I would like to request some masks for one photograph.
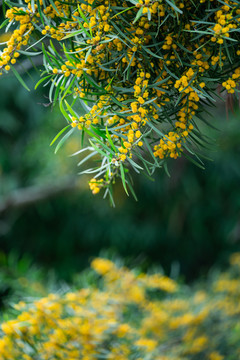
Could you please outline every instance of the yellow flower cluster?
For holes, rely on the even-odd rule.
[[[172,158],[176,159],[179,155],[178,154],[182,151],[181,147],[182,148],[180,140],[181,140],[179,135],[178,134],[173,132],[169,132],[165,139],[161,139],[159,145],[155,145],[154,150],[155,150],[154,154],[157,158],[157,156],[161,159],[162,159],[167,155],[168,155]],[[188,135],[187,131],[186,133],[186,137]],[[183,132],[183,136],[184,134],[186,132]]]
[[[236,79],[237,81],[240,77],[240,68],[237,68],[232,75],[233,76],[226,81],[222,83],[223,87],[225,87],[229,94],[230,93],[234,93],[236,87],[239,82],[239,80],[236,84]]]
[[[103,179],[97,180],[94,178],[89,181],[89,185],[90,189],[94,195],[98,193],[103,184]]]
[[[3,52],[0,57],[0,75],[3,75],[1,70],[4,66],[5,71],[10,71],[10,64],[15,64],[17,59],[20,55],[18,51],[26,44],[27,46],[30,35],[34,28],[31,22],[34,21],[34,17],[28,9],[26,10],[26,14],[22,15],[22,12],[26,9],[22,8],[18,8],[14,7],[6,12],[6,16],[10,21],[14,21],[14,20],[18,21],[20,25],[18,29],[14,30],[10,37],[7,41],[7,47],[3,49]]]
[[[230,36],[229,31],[231,31],[231,29],[237,29],[237,24],[234,22],[232,22],[233,16],[230,9],[230,6],[226,5],[223,5],[221,9],[217,11],[215,16],[216,24],[213,28],[213,30],[215,34],[211,38],[212,43],[217,41],[218,44],[223,44],[224,40],[224,37],[229,38]],[[239,9],[236,9],[236,14],[238,15],[240,14]],[[230,2],[229,5],[231,5]]]
[[[102,160],[98,176],[104,167],[106,173],[113,174],[108,180],[109,186],[115,177],[125,173],[126,167],[143,168],[133,159],[139,159],[147,168],[160,167],[167,157],[176,158],[185,154],[197,141],[199,130],[194,124],[207,104],[211,104],[216,86],[221,84],[231,93],[237,91],[239,76],[239,31],[240,10],[237,2],[233,0],[200,0],[172,1],[158,0],[123,0],[52,1],[48,4],[44,1],[24,0],[19,7],[13,7],[7,11],[6,16],[15,28],[0,56],[0,71],[8,72],[24,46],[42,43],[46,78],[51,84],[51,99],[55,104],[58,99],[63,114],[72,127],[88,134],[94,144],[93,151],[97,151]],[[147,153],[153,157],[152,164],[142,154]],[[53,38],[54,42],[49,42],[44,38]],[[74,98],[70,105],[65,103]]]
[[[239,358],[239,326],[240,308],[239,304],[240,294],[240,254],[234,254],[231,259],[232,268],[228,272],[221,274],[215,279],[210,281],[209,288],[199,288],[190,291],[186,286],[179,285],[170,278],[159,273],[145,274],[138,271],[131,271],[123,266],[118,267],[110,260],[99,258],[93,260],[91,266],[95,272],[95,281],[99,283],[99,287],[90,285],[80,290],[61,294],[51,294],[46,297],[38,299],[33,302],[21,302],[15,306],[18,313],[17,317],[2,323],[1,327],[0,348],[0,360],[7,360],[19,359],[30,360],[38,359],[43,360],[56,359],[79,360],[109,359],[124,360],[130,359],[143,360],[192,360],[199,359],[214,360],[235,359]]]

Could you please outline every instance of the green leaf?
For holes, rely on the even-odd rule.
[[[53,103],[55,105],[58,98],[59,93],[62,88],[63,83],[65,79],[64,75],[61,75],[56,82],[56,87],[54,96]]]
[[[76,75],[75,75],[65,91],[63,96],[62,99],[62,100],[67,96],[65,95],[72,94],[72,91],[71,90],[76,79],[77,78]]]
[[[6,19],[1,23],[0,28],[1,30],[4,26],[5,28],[6,23],[7,25],[9,21],[10,20]]]
[[[63,102],[61,100],[60,102],[60,106],[59,104],[60,110],[68,122],[72,122],[72,120],[66,111],[63,106]]]
[[[138,21],[141,16],[143,12],[143,7],[142,5],[140,9],[139,9],[133,22],[133,24]]]
[[[80,21],[78,19],[78,23],[81,28],[90,39],[91,37],[91,36],[88,32],[84,27]]]
[[[105,153],[90,140],[92,139],[89,139],[89,142],[91,145],[97,152],[105,157],[105,156],[109,159],[110,159],[109,155]]]
[[[81,9],[78,3],[78,11],[84,21],[88,24],[88,21]]]
[[[59,137],[60,136],[67,130],[65,129],[67,129],[72,125],[68,125],[62,129],[54,138],[50,144],[51,147]]]
[[[111,19],[112,19],[122,14],[123,13],[132,9],[136,7],[134,6],[127,8],[118,13],[111,17]],[[135,22],[134,20],[133,24]]]
[[[74,31],[70,33],[61,39],[63,40],[76,36],[82,34],[83,30],[81,29],[82,30]]]
[[[129,196],[126,185],[125,173],[124,168],[121,162],[120,165],[120,170],[122,182],[124,189],[127,195]]]
[[[65,99],[64,101],[65,105],[66,105],[67,109],[73,117],[74,117],[78,118],[78,114],[76,114],[74,110],[72,108]]]
[[[105,89],[100,86],[94,81],[92,77],[84,72],[83,74],[88,83],[93,86],[93,87],[103,91],[105,93],[106,93]]]
[[[59,12],[59,11],[55,4],[53,0],[49,0],[53,8],[56,12],[59,16],[60,15]]]
[[[39,13],[41,21],[44,27],[45,27],[45,23],[44,18],[46,19],[46,18],[44,14],[41,9],[40,2],[41,1],[37,0],[38,13]]]
[[[163,167],[168,177],[170,178],[171,176],[168,169],[167,164],[165,161],[163,164]]]
[[[196,161],[194,159],[184,152],[183,151],[183,156],[185,157],[191,162],[198,167],[204,170],[205,170],[205,167],[203,165]]]
[[[64,136],[59,142],[57,145],[54,153],[56,154],[57,152],[62,146],[67,139],[68,139],[75,129],[73,127],[68,133],[64,135]]]
[[[131,184],[130,185],[130,180],[128,183],[128,186],[132,194],[134,199],[136,200],[134,201],[138,201],[136,194],[134,191],[134,190]]]
[[[90,47],[87,52],[85,58],[85,63],[86,63],[88,58],[91,53],[92,49],[92,47]]]
[[[36,56],[42,54],[42,51],[35,52],[31,52],[20,50],[19,49],[19,53],[26,56]]]
[[[169,1],[171,0],[166,0],[167,3],[178,13],[182,14],[182,10],[179,9],[175,4],[176,3]]]
[[[52,77],[54,76],[51,74],[49,75],[48,75],[40,79],[35,86],[34,90],[35,89],[36,90],[39,85],[47,79],[51,78]]]
[[[159,56],[154,53],[146,47],[144,46],[142,46],[142,49],[148,53],[152,56],[155,57],[159,59],[163,59],[163,57],[161,56]]]
[[[96,142],[104,149],[105,149],[107,153],[106,154],[109,158],[108,154],[112,154],[110,155],[115,156],[115,152],[105,144],[103,144],[105,143],[98,138],[99,137],[94,136]],[[92,133],[88,130],[86,129],[84,130],[88,133],[89,131],[90,135]]]
[[[11,69],[18,80],[27,91],[30,91],[29,87],[28,87],[20,75],[17,71],[12,65],[11,68]]]
[[[107,127],[106,125],[106,132],[107,138],[112,147],[115,153],[116,151],[117,153],[117,150],[112,140]]]

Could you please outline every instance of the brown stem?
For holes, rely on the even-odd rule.
[[[16,190],[0,202],[0,215],[4,215],[6,212],[14,210],[20,208],[31,206],[39,202],[47,200],[56,196],[63,193],[73,191],[78,188],[78,177],[69,177],[63,179],[57,183],[48,185],[40,186],[34,186]]]

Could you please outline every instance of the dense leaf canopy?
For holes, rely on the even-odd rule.
[[[166,167],[166,158],[189,157],[201,166],[201,150],[205,143],[205,139],[199,128],[199,121],[205,121],[204,112],[207,106],[212,105],[223,90],[231,94],[238,92],[237,88],[240,75],[239,21],[240,17],[240,2],[228,0],[175,1],[165,0],[132,0],[80,1],[26,0],[18,3],[6,2],[10,8],[6,12],[6,31],[13,27],[0,58],[0,71],[5,72],[12,70],[25,87],[27,87],[14,65],[18,60],[25,56],[42,56],[45,69],[41,71],[41,78],[36,86],[42,83],[50,84],[49,99],[54,104],[58,104],[68,124],[55,138],[52,143],[61,138],[57,146],[56,151],[73,132],[78,131],[82,141],[82,148],[75,155],[88,154],[79,161],[81,166],[90,159],[98,162],[90,169],[83,168],[84,172],[94,174],[89,184],[94,195],[103,187],[112,200],[112,185],[117,177],[121,177],[125,192],[131,191],[135,197],[130,174],[132,170],[152,176],[156,168]]]

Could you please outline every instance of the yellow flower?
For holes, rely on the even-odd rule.
[[[96,258],[91,263],[91,267],[97,272],[102,275],[104,275],[110,271],[114,269],[114,265],[110,260],[106,259]]]

